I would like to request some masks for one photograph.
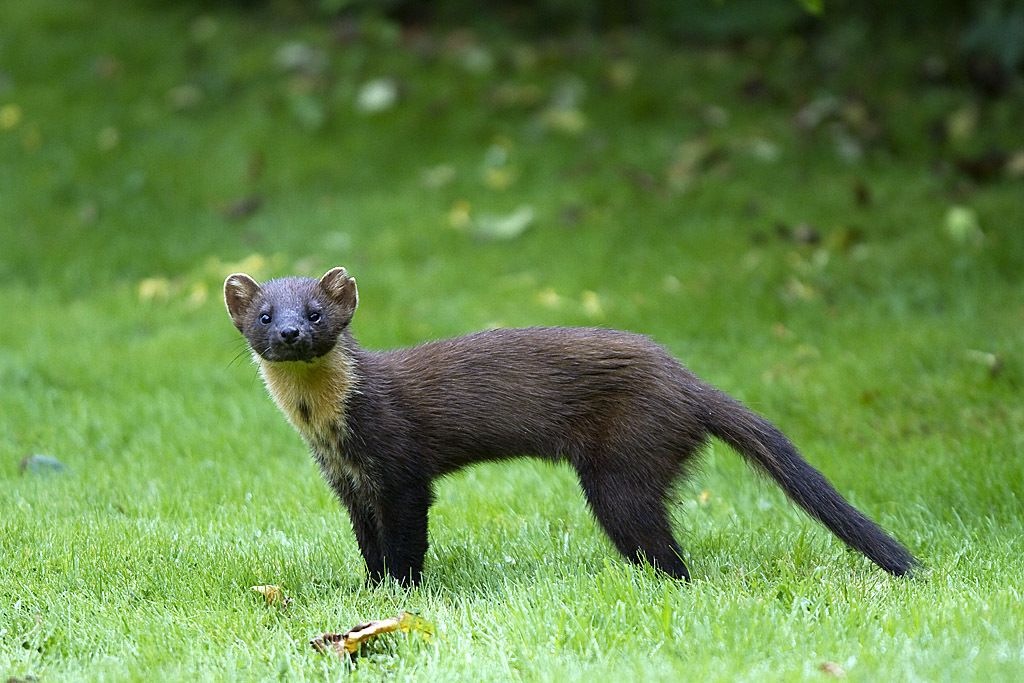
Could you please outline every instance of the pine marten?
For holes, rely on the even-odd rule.
[[[391,577],[404,584],[420,581],[428,542],[428,510],[433,500],[433,480],[476,462],[528,455],[571,464],[591,510],[618,550],[632,563],[646,562],[675,579],[690,578],[670,526],[665,504],[673,483],[712,435],[722,440],[775,480],[792,500],[847,544],[893,575],[907,575],[916,564],[909,551],[849,504],[776,427],[726,394],[705,383],[645,336],[607,329],[556,328],[497,329],[393,351],[375,352],[360,348],[349,329],[358,301],[356,281],[340,266],[317,278],[286,277],[259,284],[246,274],[233,274],[225,280],[225,300],[231,320],[245,338],[273,399],[307,443],[326,480],[346,507],[371,579]]]

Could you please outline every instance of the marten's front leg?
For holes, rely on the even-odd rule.
[[[353,497],[344,501],[348,509],[351,522],[361,553],[366,564],[369,579],[371,583],[379,583],[385,575],[384,558],[381,545],[381,528],[373,507],[366,501],[357,500]]]
[[[428,543],[428,510],[433,498],[429,482],[418,482],[413,484],[404,483],[383,497],[383,502],[378,510],[382,534],[381,538],[383,559],[387,574],[403,585],[416,585],[420,582]]]

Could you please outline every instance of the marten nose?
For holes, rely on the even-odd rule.
[[[292,344],[297,340],[300,334],[299,329],[293,326],[289,326],[280,329],[279,334],[281,338],[285,343]]]

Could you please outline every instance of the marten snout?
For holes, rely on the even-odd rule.
[[[272,315],[266,315],[263,320],[269,319],[262,331],[265,335],[265,351],[260,354],[268,360],[277,361],[308,360],[323,354],[327,349],[330,341],[321,338],[320,331],[315,324],[307,320],[309,316],[303,311],[283,309],[278,307]],[[255,341],[254,347],[260,350],[260,343],[253,338],[259,336],[260,329],[250,329],[251,342]]]
[[[283,344],[289,346],[293,346],[305,341],[309,341],[312,335],[311,326],[299,312],[279,309],[274,312],[272,323],[268,332],[268,336],[272,344]]]

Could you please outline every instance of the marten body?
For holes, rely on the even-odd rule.
[[[419,581],[427,548],[427,520],[434,480],[477,461],[527,455],[568,462],[575,470],[592,511],[620,552],[633,562],[646,561],[675,578],[690,577],[670,528],[665,502],[672,485],[711,435],[721,438],[774,478],[792,499],[847,543],[893,574],[906,574],[915,563],[908,551],[850,506],[773,425],[689,372],[658,345],[639,335],[603,329],[559,328],[499,329],[389,352],[362,350],[348,330],[357,302],[355,281],[338,267],[320,279],[286,278],[259,285],[246,275],[231,275],[224,285],[231,320],[246,337],[273,398],[306,441],[327,480],[347,509],[369,573],[376,579],[389,575],[402,582]]]

